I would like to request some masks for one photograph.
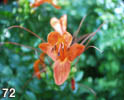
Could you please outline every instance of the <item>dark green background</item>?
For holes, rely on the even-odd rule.
[[[96,50],[92,48],[89,49],[81,55],[78,63],[75,68],[74,64],[76,60],[73,63],[71,67],[71,73],[68,79],[62,86],[58,86],[54,83],[52,66],[49,63],[46,57],[45,61],[48,67],[47,72],[42,74],[42,79],[38,80],[35,76],[31,79],[34,73],[33,66],[34,61],[39,58],[34,51],[26,48],[13,45],[7,44],[0,46],[0,88],[15,88],[16,92],[15,94],[16,98],[12,98],[12,100],[97,100],[124,100],[124,2],[121,0],[59,0],[58,4],[62,7],[60,10],[55,9],[52,5],[48,4],[44,4],[36,9],[30,9],[28,0],[19,0],[19,3],[13,0],[7,0],[9,1],[7,5],[3,5],[1,1],[0,6],[0,42],[10,41],[19,43],[37,48],[42,41],[22,29],[16,28],[9,30],[7,28],[13,25],[20,25],[29,29],[37,34],[46,40],[49,32],[54,31],[50,25],[50,19],[55,16],[59,19],[63,14],[67,14],[68,18],[68,26],[67,30],[72,34],[76,31],[82,18],[87,15],[83,25],[78,35],[78,37],[84,34],[94,32],[105,20],[106,23],[92,40],[89,45],[94,45],[101,49],[104,52],[101,54]],[[74,75],[76,82],[76,88],[73,92],[71,89],[71,85],[70,80]],[[2,92],[0,89],[0,100],[9,100],[9,98],[2,98]],[[88,88],[93,89],[96,93],[96,97]]]

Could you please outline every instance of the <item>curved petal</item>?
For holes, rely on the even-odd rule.
[[[49,43],[41,43],[39,46],[40,49],[45,53],[47,53],[48,49],[50,45]]]
[[[51,60],[55,61],[57,58],[57,54],[55,50],[53,50],[53,46],[52,46],[48,43],[41,43],[39,46],[40,49],[45,53],[53,59]]]
[[[62,35],[63,34],[60,22],[60,20],[55,17],[53,17],[52,19],[51,17],[50,23],[54,30]]]
[[[70,61],[69,63],[68,59],[66,59],[62,62],[59,60],[55,61],[54,66],[54,79],[56,84],[59,85],[63,84],[65,81],[66,80],[67,80],[70,70]]]
[[[67,33],[64,33],[63,38],[64,36],[65,43],[64,43],[68,48],[71,44],[72,40],[72,36],[69,32],[65,32]]]
[[[62,29],[63,33],[65,33],[67,28],[67,15],[66,14],[64,15],[60,18],[60,22]]]
[[[67,15],[66,14],[64,15],[60,18],[60,20],[55,17],[53,17],[50,21],[51,26],[55,29],[54,30],[58,32],[62,35],[66,32],[67,26]]]
[[[39,68],[40,60],[36,60],[34,64],[34,69],[35,75],[36,75],[39,80],[40,78],[40,72]]]
[[[57,44],[56,43],[59,39],[60,37],[61,39],[61,35],[57,32],[50,32],[52,33],[48,34],[48,39],[47,39],[49,44],[53,45]]]
[[[40,54],[40,58],[38,59],[40,59],[40,63],[44,69],[46,67],[45,62],[45,56],[46,54],[44,52]]]
[[[69,48],[68,58],[71,62],[72,61],[83,52],[84,52],[85,47],[86,46],[82,45],[76,43],[74,44]]]

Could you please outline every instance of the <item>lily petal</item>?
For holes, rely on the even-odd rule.
[[[39,80],[40,78],[40,72],[39,68],[40,60],[36,60],[34,64],[34,68],[35,74],[36,75]]]
[[[49,44],[50,43],[51,45],[55,45],[56,43],[56,41],[57,43],[60,37],[61,39],[61,35],[57,32],[51,32],[48,36],[48,40],[47,38]]]
[[[40,54],[40,63],[44,69],[46,67],[45,62],[45,56],[46,54],[44,52]]]
[[[62,29],[63,33],[65,33],[67,28],[67,15],[66,14],[64,15],[60,18],[60,22]]]
[[[84,52],[85,47],[86,46],[82,45],[76,43],[74,44],[69,48],[68,58],[71,62],[72,61],[78,56],[81,55],[82,52]]]
[[[54,66],[54,75],[55,83],[58,85],[60,85],[64,83],[65,81],[66,80],[67,80],[70,70],[70,61],[67,60],[69,59],[65,59],[62,63],[60,60],[55,61]]]
[[[71,45],[72,41],[72,35],[68,32],[67,32],[63,35],[65,42],[64,44],[68,47]]]
[[[52,47],[49,43],[41,43],[39,46],[40,49],[45,53],[53,59],[51,60],[55,61],[57,58],[57,52],[56,54],[55,50],[51,50],[53,49],[53,45]]]
[[[66,32],[67,26],[67,15],[66,14],[64,15],[60,18],[60,20],[55,17],[53,17],[50,21],[51,26],[55,29],[54,30],[58,32],[62,35]]]
[[[53,28],[56,32],[59,32],[62,36],[63,33],[61,25],[59,19],[56,18],[56,17],[52,17],[54,18],[51,18],[50,23]]]

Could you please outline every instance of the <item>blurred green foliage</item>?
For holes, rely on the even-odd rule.
[[[47,59],[45,59],[48,64],[47,73],[42,73],[42,77],[39,81],[36,77],[30,78],[34,75],[33,66],[34,61],[39,58],[34,51],[26,48],[8,44],[0,45],[0,88],[16,88],[16,98],[12,98],[12,100],[95,100],[96,98],[90,90],[91,87],[96,93],[98,100],[123,100],[124,98],[124,52],[124,2],[121,0],[59,0],[58,4],[62,7],[60,10],[55,9],[52,5],[48,4],[44,4],[35,9],[30,8],[28,0],[19,0],[18,2],[13,0],[7,0],[9,1],[7,5],[3,5],[1,1],[0,6],[0,42],[10,41],[19,43],[37,48],[42,41],[22,29],[16,28],[9,30],[7,28],[13,25],[19,25],[27,28],[34,32],[44,39],[46,40],[49,32],[54,31],[50,25],[50,19],[55,16],[59,18],[64,14],[68,14],[68,31],[73,34],[76,30],[83,16],[87,15],[83,25],[79,33],[78,37],[86,33],[90,33],[96,30],[101,23],[106,22],[102,28],[92,40],[90,45],[94,45],[100,48],[104,52],[101,54],[96,50],[92,48],[89,49],[80,56],[80,59],[76,66],[74,66],[75,60],[72,65],[70,76],[66,82],[62,86],[58,86],[54,84],[52,65],[49,65]],[[71,85],[70,81],[71,77],[75,77],[76,83],[76,88],[73,92],[71,89]],[[0,100],[9,100],[9,98],[2,98],[2,92],[0,89]]]

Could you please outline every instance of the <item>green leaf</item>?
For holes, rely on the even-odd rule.
[[[37,100],[35,94],[34,93],[30,91],[26,91],[25,100]]]
[[[77,72],[75,76],[75,80],[76,82],[80,81],[83,77],[84,73],[83,71],[78,71],[80,72]]]

